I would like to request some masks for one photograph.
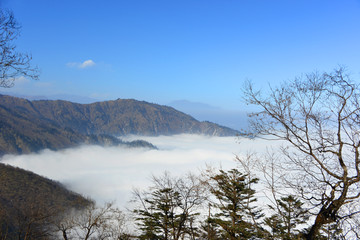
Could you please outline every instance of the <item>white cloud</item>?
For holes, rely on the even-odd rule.
[[[84,62],[80,64],[79,68],[86,68],[91,67],[95,65],[95,62],[92,60],[88,60],[84,61]]]
[[[224,169],[235,167],[234,154],[244,154],[250,149],[255,150],[266,149],[263,140],[255,141],[244,139],[239,142],[235,137],[210,137],[194,135],[176,135],[178,136],[144,137],[129,137],[125,139],[144,139],[157,146],[160,150],[136,149],[127,149],[120,147],[85,146],[57,151],[45,150],[37,154],[20,155],[18,156],[6,155],[0,161],[32,171],[40,175],[62,182],[72,190],[94,199],[98,202],[111,201],[115,200],[120,206],[125,206],[130,199],[132,187],[138,187],[143,188],[149,185],[149,179],[152,174],[159,175],[166,171],[178,175],[191,171],[198,174],[208,164],[218,167],[221,165]]]
[[[69,67],[73,67],[77,68],[82,69],[88,68],[96,65],[96,64],[93,60],[89,59],[90,60],[87,60],[81,63],[77,62],[70,62],[66,64]]]

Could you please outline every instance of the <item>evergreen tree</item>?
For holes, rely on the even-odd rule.
[[[284,236],[285,232],[285,227],[281,218],[278,214],[275,214],[271,216],[266,218],[265,219],[264,221],[265,225],[269,227],[271,231],[270,230],[270,235],[271,239],[283,239],[282,237]]]
[[[196,208],[204,202],[204,197],[202,193],[202,188],[200,183],[194,176],[190,175],[186,177],[177,179],[170,177],[166,172],[163,176],[158,178],[154,176],[153,180],[154,186],[151,187],[149,191],[141,193],[135,190],[135,201],[140,203],[140,207],[133,211],[137,216],[137,221],[141,232],[140,239],[149,239],[154,240],[159,239],[168,240],[177,240],[187,236],[191,239],[193,239],[198,236],[197,221],[196,216],[199,214]]]
[[[343,235],[343,231],[341,227],[340,221],[330,224],[328,224],[322,227],[321,232],[320,230],[321,236],[317,238],[320,240],[343,240],[348,239]],[[354,235],[353,237],[355,237]]]
[[[256,178],[248,180],[247,176],[234,169],[232,169],[227,172],[220,170],[220,173],[211,177],[212,183],[209,188],[211,192],[218,201],[214,205],[216,208],[214,217],[210,218],[210,222],[215,224],[222,229],[222,239],[250,239],[256,236],[261,236],[265,231],[259,227],[256,222],[262,215],[256,207],[252,206],[256,199],[254,196],[255,190],[251,189],[250,184],[259,182]]]
[[[175,212],[175,210],[181,203],[179,197],[179,193],[170,188],[165,188],[163,189],[159,189],[152,192],[149,197],[144,199],[147,205],[146,209],[134,210],[134,212],[140,216],[136,219],[140,222],[140,228],[143,232],[140,238],[143,239],[165,239],[163,240],[171,239],[172,233],[174,232],[174,228],[180,227],[182,215]]]
[[[285,240],[297,239],[300,238],[300,232],[297,228],[300,224],[305,224],[309,218],[309,214],[307,210],[303,208],[303,203],[292,195],[288,195],[287,197],[283,197],[277,201],[276,207],[270,206],[270,208],[277,212],[277,213],[268,218],[265,219],[265,224],[271,228],[273,237],[278,238]]]

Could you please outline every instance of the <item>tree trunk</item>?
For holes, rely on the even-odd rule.
[[[337,204],[336,204],[334,200],[327,208],[322,208],[317,215],[317,216],[314,223],[310,229],[309,233],[306,236],[306,240],[315,240],[317,235],[319,234],[319,231],[322,226],[326,224],[331,223],[336,221],[336,214],[338,211],[341,205]]]
[[[66,230],[64,230],[62,231],[64,240],[68,240],[68,239],[67,235]]]

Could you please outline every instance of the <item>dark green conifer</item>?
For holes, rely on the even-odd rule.
[[[271,228],[272,237],[285,240],[300,239],[301,234],[300,232],[299,225],[306,223],[309,218],[309,214],[307,209],[303,208],[303,203],[291,194],[278,200],[277,201],[277,207],[270,206],[270,208],[277,212],[277,213],[268,218],[265,219],[265,224]]]
[[[226,172],[220,169],[220,173],[210,178],[213,182],[211,189],[211,193],[213,194],[217,201],[214,205],[216,208],[214,216],[209,219],[211,223],[215,223],[222,231],[222,239],[250,239],[256,236],[261,236],[265,231],[259,227],[256,222],[262,215],[260,211],[252,205],[258,200],[254,197],[255,191],[250,186],[250,185],[259,181],[255,178],[248,180],[247,175],[243,174],[236,169],[232,169]]]

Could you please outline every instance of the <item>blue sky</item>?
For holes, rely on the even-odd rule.
[[[116,1],[66,0],[0,0],[2,8],[11,9],[22,26],[22,32],[17,44],[19,50],[32,53],[33,63],[41,69],[40,81],[20,79],[13,88],[0,90],[26,95],[44,95],[67,94],[106,100],[121,98],[132,98],[162,104],[167,104],[176,100],[185,100],[204,103],[230,110],[241,109],[241,88],[244,81],[249,78],[259,87],[278,83],[312,71],[330,71],[339,65],[345,65],[355,79],[359,79],[360,67],[360,0],[272,0],[120,0]]]

